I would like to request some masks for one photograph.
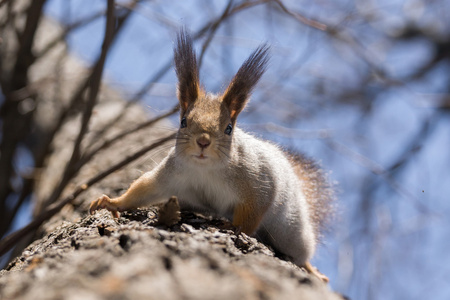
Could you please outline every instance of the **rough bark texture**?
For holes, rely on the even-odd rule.
[[[277,259],[269,248],[244,234],[235,235],[228,221],[210,218],[188,212],[183,212],[181,222],[171,227],[157,225],[156,209],[143,209],[123,214],[120,219],[114,220],[106,210],[75,222],[64,222],[44,237],[32,244],[4,270],[0,271],[0,299],[7,299],[342,299],[337,295],[329,291],[326,285],[291,263]]]

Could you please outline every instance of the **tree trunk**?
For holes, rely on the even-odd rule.
[[[271,250],[254,239],[243,234],[235,235],[226,220],[215,219],[184,211],[180,222],[170,227],[158,225],[155,209],[144,209],[122,214],[121,219],[115,220],[106,211],[82,218],[77,222],[64,222],[41,239],[34,242],[4,270],[0,271],[0,299],[223,299],[343,299],[336,294],[332,293],[324,283],[291,263],[276,258]]]

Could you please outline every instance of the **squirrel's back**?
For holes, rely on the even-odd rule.
[[[260,139],[251,135],[236,127],[235,138],[236,145],[234,147],[240,163],[250,170],[246,171],[250,174],[257,174],[258,179],[258,183],[254,184],[255,188],[264,190],[265,195],[272,194],[272,198],[284,199],[288,197],[297,197],[297,201],[304,202],[308,211],[307,217],[313,226],[315,236],[317,240],[325,228],[333,213],[334,209],[334,191],[332,186],[329,182],[327,176],[315,161],[300,153],[292,151],[287,151],[268,141]]]

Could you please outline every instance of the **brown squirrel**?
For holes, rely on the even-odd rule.
[[[259,139],[239,129],[236,125],[236,119],[245,106],[253,89],[265,71],[269,58],[267,45],[260,45],[242,65],[223,94],[217,95],[205,92],[200,86],[198,66],[191,38],[183,29],[178,35],[174,54],[175,68],[178,80],[178,97],[180,104],[180,125],[176,139],[176,143],[167,156],[156,168],[138,178],[122,196],[112,199],[104,195],[91,203],[90,213],[105,207],[117,218],[120,211],[146,206],[159,203],[174,195],[179,198],[181,206],[215,213],[230,218],[239,230],[268,244],[297,265],[306,269],[324,281],[328,282],[328,278],[316,270],[309,262],[314,253],[320,230],[329,210],[332,191],[324,178],[322,171],[311,161],[300,155],[289,154],[271,143]]]

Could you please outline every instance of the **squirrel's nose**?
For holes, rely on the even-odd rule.
[[[210,145],[211,141],[209,135],[205,134],[204,134],[199,137],[196,141],[200,148],[204,149],[208,147]]]

